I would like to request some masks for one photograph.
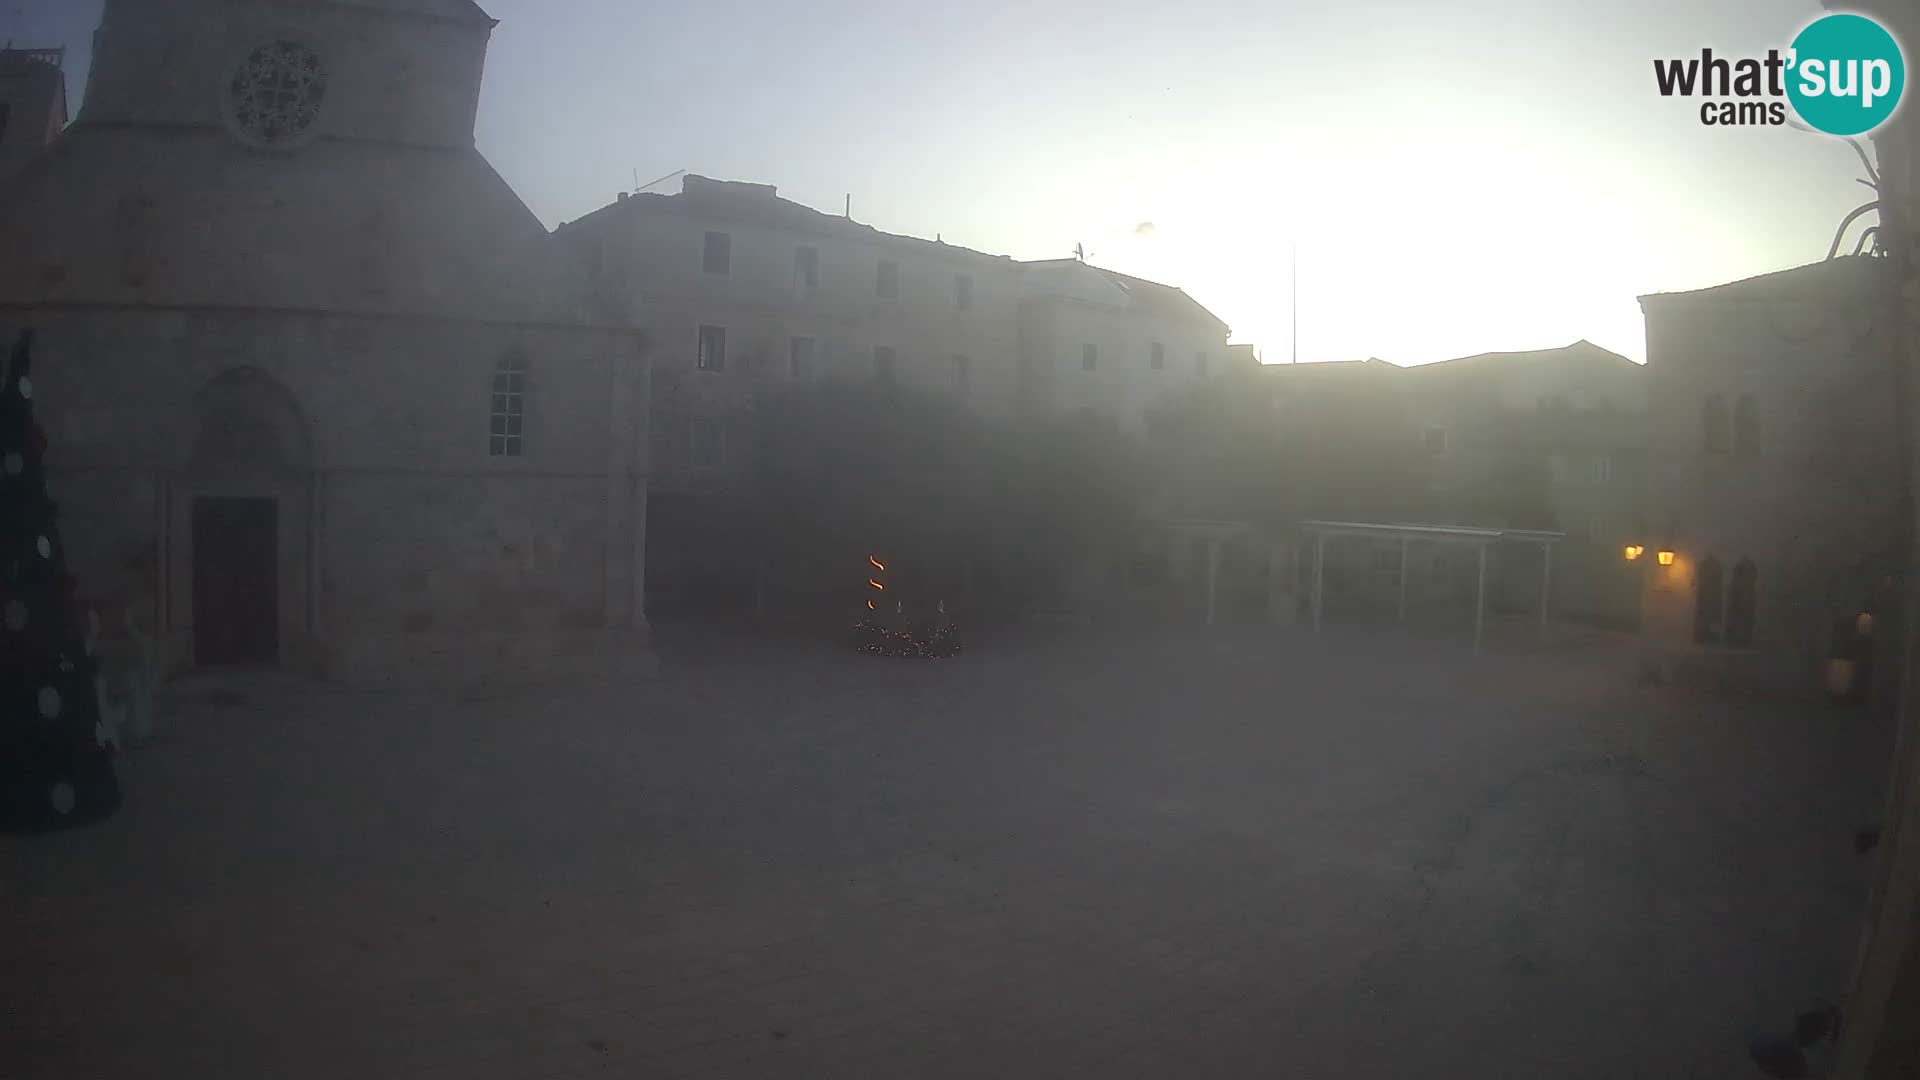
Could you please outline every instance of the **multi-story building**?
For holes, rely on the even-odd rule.
[[[688,177],[676,195],[642,194],[625,197],[557,231],[575,259],[586,265],[606,299],[644,311],[656,345],[655,467],[666,491],[698,488],[702,479],[741,461],[746,441],[741,425],[758,395],[787,382],[827,378],[869,378],[953,394],[994,415],[1011,411],[1019,401],[1019,342],[1015,332],[1020,282],[1017,263],[957,246],[895,235],[779,197],[774,186]]]
[[[1707,289],[1640,298],[1648,326],[1650,505],[1644,547],[1645,624],[1649,642],[1666,660],[1751,684],[1814,690],[1837,623],[1860,614],[1893,615],[1891,585],[1901,570],[1901,463],[1894,404],[1902,384],[1890,358],[1883,297],[1889,266],[1883,259],[1845,257]]]
[[[646,625],[638,584],[646,530],[647,358],[641,333],[618,318],[589,313],[548,232],[474,148],[473,125],[494,21],[471,1],[244,4],[215,0],[107,0],[96,36],[85,102],[71,129],[0,185],[0,342],[34,331],[35,409],[50,439],[49,475],[85,603],[110,627],[143,624],[166,666],[266,665],[366,681],[505,679],[645,665]]]
[[[6,49],[0,49],[0,179],[15,174],[65,127],[69,118],[63,62],[65,49]]]
[[[1021,263],[1020,354],[1030,401],[1051,412],[1086,410],[1113,417],[1131,432],[1143,433],[1150,408],[1173,388],[1223,372],[1231,361],[1244,363],[1249,347],[1229,358],[1228,325],[1180,289],[1105,270],[1072,258]]]
[[[653,479],[649,515],[649,581],[670,607],[673,593],[721,601],[750,585],[758,556],[739,514],[750,471],[755,410],[781,388],[818,380],[872,380],[950,397],[993,420],[1092,409],[1140,435],[1156,395],[1252,360],[1250,346],[1229,353],[1227,325],[1178,289],[1069,260],[1021,262],[942,242],[897,235],[781,198],[774,186],[687,176],[678,194],[630,194],[556,231],[560,242],[607,307],[636,313],[653,335]]]
[[[1410,368],[1375,360],[1263,366],[1253,386],[1270,401],[1286,487],[1297,505],[1292,516],[1392,523],[1426,523],[1561,531],[1548,572],[1536,547],[1497,550],[1488,600],[1530,610],[1538,604],[1541,574],[1550,575],[1550,610],[1563,617],[1627,626],[1638,620],[1638,594],[1622,551],[1639,528],[1645,416],[1645,368],[1584,340],[1561,349],[1485,354]],[[1398,595],[1398,551],[1342,550],[1330,554],[1329,569],[1352,604],[1378,606],[1378,594]],[[1410,589],[1437,599],[1472,587],[1459,576],[1472,569],[1451,550],[1422,551],[1409,567]]]
[[[1020,406],[1017,263],[954,245],[894,235],[781,198],[772,185],[720,181],[689,175],[679,193],[628,195],[556,231],[559,240],[604,304],[639,313],[653,340],[651,487],[647,587],[667,611],[738,606],[753,592],[767,557],[762,537],[744,520],[751,498],[755,411],[782,388],[815,381],[866,380],[950,395],[989,415],[1006,415]]]
[[[1406,369],[1400,385],[1426,462],[1425,522],[1550,530],[1565,533],[1552,554],[1550,609],[1566,616],[1628,626],[1638,621],[1637,577],[1622,552],[1640,534],[1646,409],[1645,368],[1618,354],[1582,340],[1560,349],[1484,354]],[[1504,568],[1498,600],[1529,605],[1538,594],[1534,551],[1497,548],[1502,560],[1528,564]]]

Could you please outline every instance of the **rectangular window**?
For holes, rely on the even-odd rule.
[[[724,370],[726,361],[726,332],[724,327],[708,325],[699,326],[697,365],[698,370],[710,372],[720,372]]]
[[[1098,350],[1094,344],[1083,344],[1081,364],[1084,371],[1096,371],[1098,360]]]
[[[956,295],[956,305],[958,310],[965,311],[971,310],[973,303],[973,280],[970,275],[960,274],[955,277]]]
[[[888,346],[875,346],[874,351],[874,372],[876,380],[884,384],[892,384],[896,376],[896,349]]]
[[[818,248],[810,246],[797,246],[795,250],[794,265],[794,279],[796,287],[802,290],[811,290],[817,287],[818,273]]]
[[[1610,482],[1611,470],[1611,462],[1609,457],[1601,456],[1594,459],[1592,463],[1592,478],[1594,484],[1605,484]]]
[[[810,337],[791,337],[789,344],[789,376],[796,379],[810,379],[814,373],[816,345],[815,339]]]
[[[692,465],[696,468],[709,469],[725,466],[726,458],[726,430],[721,420],[709,417],[696,417],[691,420],[690,440]]]
[[[970,384],[970,358],[964,355],[956,355],[951,358],[953,389],[959,395],[964,396],[968,393]]]
[[[1549,470],[1552,483],[1565,483],[1568,478],[1568,460],[1565,455],[1556,454],[1549,457]]]
[[[897,297],[898,287],[898,263],[893,260],[882,260],[877,264],[876,277],[876,296],[892,299]]]
[[[522,457],[525,380],[524,364],[517,356],[511,356],[500,361],[496,367],[492,381],[489,451],[490,456]]]
[[[730,274],[731,235],[723,232],[708,231],[704,235],[703,269],[706,274],[725,275]]]
[[[1165,365],[1165,345],[1160,342],[1152,342],[1150,350],[1150,366],[1152,370],[1163,370]]]
[[[1589,538],[1593,543],[1600,544],[1608,542],[1609,538],[1606,518],[1601,515],[1591,515],[1588,522],[1589,530]]]
[[[1427,452],[1434,456],[1440,456],[1446,454],[1448,441],[1448,433],[1445,427],[1426,427],[1424,434],[1424,442]]]
[[[1208,375],[1209,359],[1208,354],[1204,351],[1196,354],[1196,373],[1198,377],[1204,378]]]

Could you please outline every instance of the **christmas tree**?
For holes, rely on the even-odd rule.
[[[31,330],[18,337],[0,392],[0,826],[10,830],[42,830],[86,823],[108,815],[119,806],[115,735],[101,717],[95,690],[96,663],[81,630],[75,607],[75,580],[67,573],[54,502],[47,494],[44,469],[45,435],[33,420],[30,368]]]
[[[889,566],[876,555],[869,553],[866,609],[853,629],[857,645],[863,651],[874,655],[919,658],[945,658],[958,654],[962,647],[955,624],[949,619],[944,601],[937,603],[930,619],[909,614],[905,603],[891,587]]]

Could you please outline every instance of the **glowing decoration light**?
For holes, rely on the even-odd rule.
[[[1644,547],[1640,545],[1627,545],[1624,550],[1624,556],[1627,561],[1634,561],[1641,557],[1644,553]]]
[[[1673,566],[1675,559],[1675,553],[1671,550],[1662,550],[1657,553],[1656,557],[1660,566]]]
[[[890,591],[885,579],[890,576],[888,565],[871,553],[867,560],[874,574],[865,580],[869,589],[865,606],[870,615],[862,617],[852,628],[854,644],[860,651],[871,655],[904,658],[943,659],[959,654],[963,648],[957,629],[947,616],[944,601],[938,602],[934,620],[917,624],[908,618],[903,599],[895,599],[893,613],[881,617],[877,593]]]

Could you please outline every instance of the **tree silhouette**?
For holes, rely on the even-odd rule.
[[[1055,592],[1068,570],[1114,537],[1124,535],[1137,503],[1136,447],[1110,423],[1086,416],[987,422],[947,396],[861,382],[831,381],[792,387],[764,399],[755,416],[755,470],[743,497],[753,530],[767,541],[771,574],[781,592],[810,605],[845,602],[865,578],[868,554],[879,554],[889,565],[890,592],[908,604],[1026,607]]]
[[[47,494],[44,469],[45,435],[32,418],[31,332],[20,334],[0,394],[0,825],[13,829],[47,829],[88,822],[109,814],[120,804],[120,790],[114,767],[116,734],[102,721],[95,689],[96,662],[79,624],[54,502]]]

